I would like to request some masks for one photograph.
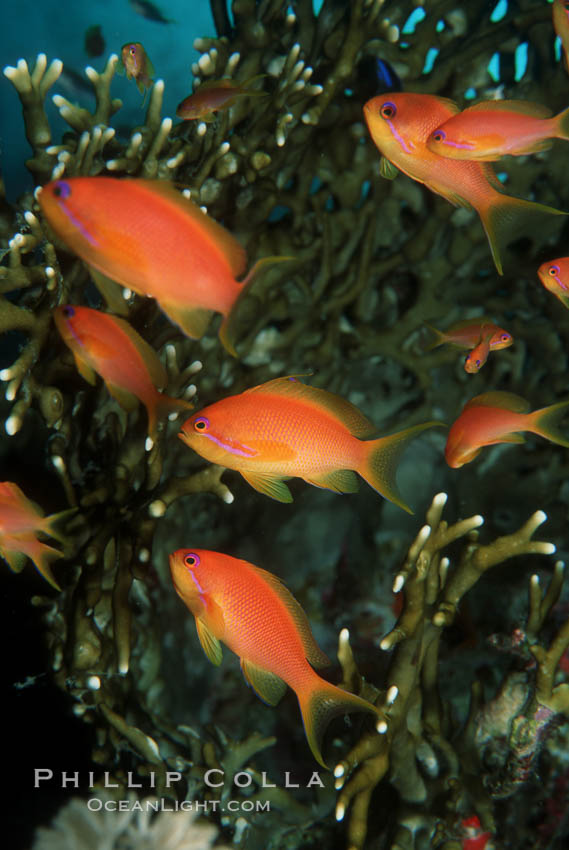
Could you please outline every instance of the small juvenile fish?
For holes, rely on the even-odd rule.
[[[216,402],[197,413],[185,422],[179,435],[185,443],[210,462],[239,471],[252,487],[278,501],[291,502],[292,496],[283,479],[301,477],[308,483],[340,493],[352,493],[358,490],[356,471],[376,491],[405,510],[411,512],[400,496],[396,481],[396,471],[401,454],[407,442],[425,429],[442,423],[428,422],[380,439],[366,439],[376,432],[374,425],[351,403],[332,393],[305,385],[293,377],[281,377]]]
[[[514,340],[510,333],[495,324],[492,320],[484,318],[475,318],[460,321],[451,325],[446,331],[441,331],[425,322],[424,324],[429,328],[436,337],[429,347],[431,349],[447,343],[463,349],[474,349],[479,343],[483,333],[491,332],[489,343],[491,350],[498,350],[512,345]]]
[[[478,213],[486,233],[497,270],[502,275],[501,255],[508,243],[535,226],[536,216],[543,214],[564,215],[565,213],[550,207],[512,197],[504,193],[502,185],[488,163],[451,160],[429,150],[426,143],[431,133],[460,111],[453,101],[432,95],[402,92],[391,92],[374,97],[364,104],[364,116],[373,140],[387,163],[382,172],[392,176],[396,168],[421,183],[456,206],[471,207]]]
[[[39,541],[37,535],[41,533],[53,537],[63,543],[64,539],[54,527],[64,516],[74,513],[75,509],[44,517],[32,502],[26,498],[23,492],[14,482],[0,482],[0,553],[14,572],[19,572],[23,566],[23,556],[28,556],[42,576],[57,590],[61,589],[53,575],[50,563],[63,556],[62,552]]]
[[[379,718],[379,711],[374,705],[359,697],[329,683],[316,673],[312,668],[326,666],[330,663],[316,643],[305,613],[297,601],[276,576],[248,562],[217,552],[199,549],[179,549],[170,555],[169,562],[174,588],[194,617],[200,643],[208,659],[215,665],[220,665],[222,657],[221,641],[240,658],[241,668],[246,681],[265,703],[276,706],[288,686],[296,692],[310,749],[321,766],[326,767],[321,751],[323,735],[330,721],[338,715],[353,712],[367,712]]]
[[[118,73],[126,73],[127,80],[134,79],[140,93],[145,95],[148,88],[153,85],[154,68],[142,44],[130,42],[123,45],[121,49],[120,60],[117,66]]]
[[[552,11],[553,26],[557,36],[560,38],[564,54],[565,64],[565,68],[569,73],[569,5],[566,0],[553,0]]]
[[[478,343],[467,356],[465,360],[464,367],[465,371],[470,374],[477,373],[483,367],[487,360],[490,350],[490,343],[492,336],[492,331],[483,330],[480,339]]]
[[[155,298],[163,312],[191,338],[200,338],[205,333],[213,312],[220,312],[225,317],[218,334],[226,350],[235,355],[232,339],[235,304],[262,268],[285,258],[266,257],[256,262],[242,282],[235,280],[246,272],[246,251],[229,232],[166,181],[138,179],[122,179],[98,176],[51,181],[37,194],[41,210],[56,235],[88,265],[94,280],[114,312],[124,312],[124,303],[115,285],[117,283],[139,294]]]
[[[126,411],[133,410],[137,405],[137,398],[145,405],[148,416],[148,433],[152,444],[156,441],[159,417],[175,410],[190,410],[194,405],[183,399],[175,399],[161,393],[158,389],[167,385],[167,373],[153,348],[124,320],[91,308],[66,305],[55,308],[54,314],[55,323],[64,341],[72,352],[79,372],[91,384],[95,384],[95,372],[102,377],[110,393]]]
[[[554,260],[543,263],[538,269],[538,275],[544,287],[550,292],[569,310],[569,257],[562,257]]]
[[[200,84],[192,95],[185,98],[178,106],[176,110],[176,116],[184,120],[201,120],[207,123],[215,121],[215,112],[230,108],[239,98],[254,96],[267,96],[267,92],[250,89],[250,84],[266,76],[262,74],[253,77],[241,83],[231,79],[211,80]]]
[[[526,101],[510,100],[491,100],[478,103],[451,117],[432,132],[427,140],[427,146],[432,152],[448,158],[459,160],[496,161],[507,155],[520,156],[538,152],[550,148],[554,138],[569,140],[569,107],[553,117],[550,109],[542,105]]]
[[[449,467],[458,468],[471,461],[480,453],[483,447],[500,443],[524,443],[525,439],[520,432],[532,432],[559,445],[569,448],[569,443],[559,427],[559,423],[566,414],[569,407],[569,401],[565,401],[531,412],[529,403],[517,395],[507,392],[490,392],[475,397],[468,402],[460,415],[450,428],[445,449],[445,457]]]
[[[148,20],[165,24],[174,23],[176,22],[174,20],[166,18],[158,7],[149,0],[128,0],[131,6],[135,12]]]

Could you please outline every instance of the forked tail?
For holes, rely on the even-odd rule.
[[[569,414],[569,399],[535,411],[530,416],[532,425],[531,430],[535,433],[559,445],[569,448],[569,424],[565,429],[565,433],[561,430],[560,423]]]
[[[293,257],[285,256],[270,256],[262,258],[255,263],[241,284],[237,297],[228,313],[223,320],[219,330],[219,337],[222,343],[228,352],[237,358],[237,353],[234,346],[234,341],[236,326],[236,320],[237,307],[253,282],[259,275],[265,269],[278,263],[294,259]]]
[[[305,733],[311,750],[315,758],[322,767],[328,768],[325,762],[321,751],[324,734],[330,722],[337,716],[357,712],[365,712],[375,715],[379,720],[382,716],[378,708],[366,700],[327,682],[314,672],[314,679],[309,685],[297,691],[297,695],[304,724]]]

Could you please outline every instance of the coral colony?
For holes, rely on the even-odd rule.
[[[565,4],[381,0],[269,2],[211,0],[217,35],[196,40],[199,56],[176,120],[161,114],[168,69],[148,65],[137,81],[146,98],[139,126],[118,132],[121,103],[112,93],[121,49],[84,73],[96,96],[93,112],[57,93],[63,62],[44,55],[3,68],[21,101],[35,191],[1,207],[0,330],[3,336],[3,458],[10,461],[0,500],[0,555],[33,588],[32,604],[41,609],[54,681],[68,696],[76,716],[97,729],[92,771],[82,783],[42,769],[36,787],[53,783],[90,792],[89,811],[74,798],[37,837],[37,847],[75,847],[74,830],[162,847],[225,846],[259,848],[560,848],[568,838],[569,606],[563,565],[569,507],[566,261],[569,201],[564,113],[569,82],[561,50],[569,31]],[[114,821],[111,809],[159,798],[158,814]],[[171,29],[179,25],[152,3],[131,4],[139,15]],[[50,97],[68,128],[55,138],[44,109]],[[401,509],[427,511],[421,525]],[[546,521],[550,541],[534,539]],[[339,667],[324,667],[336,648]]]

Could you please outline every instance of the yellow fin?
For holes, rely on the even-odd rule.
[[[552,110],[542,104],[521,100],[492,100],[488,101],[482,101],[472,105],[462,112],[486,111],[507,112],[530,116],[536,118],[550,118],[553,114]]]
[[[212,633],[208,627],[201,618],[195,618],[198,636],[203,650],[209,661],[218,667],[222,659],[222,650],[220,642]]]
[[[125,335],[138,353],[142,359],[148,371],[151,380],[155,387],[161,389],[167,385],[167,373],[156,352],[146,341],[126,320],[112,316],[112,321]]]
[[[110,382],[105,382],[108,390],[112,396],[123,409],[129,412],[135,410],[139,404],[139,400],[134,395],[123,388],[116,385]]]
[[[359,487],[358,481],[354,471],[347,469],[333,471],[320,476],[312,476],[306,479],[307,483],[339,493],[354,493],[358,491]]]
[[[477,396],[472,399],[466,404],[464,409],[477,406],[485,406],[497,408],[501,408],[518,413],[526,413],[530,411],[531,405],[523,398],[513,393],[502,391],[491,391]]]
[[[269,476],[269,475],[255,472],[239,470],[241,474],[245,479],[254,489],[278,501],[285,503],[291,503],[293,499],[289,489],[284,483],[282,479]]]
[[[158,302],[161,308],[171,321],[175,324],[190,338],[197,339],[201,338],[205,333],[210,322],[213,311],[202,308],[181,307],[170,303]]]
[[[121,285],[90,265],[87,265],[90,274],[109,308],[112,312],[125,317],[128,313],[128,308],[125,300],[122,295],[122,290]]]
[[[96,372],[80,355],[75,349],[72,349],[75,365],[80,374],[86,381],[92,385],[95,385],[96,381]]]
[[[245,679],[252,688],[265,703],[274,706],[280,701],[286,690],[287,686],[285,682],[275,674],[261,668],[249,661],[241,658],[241,668]]]

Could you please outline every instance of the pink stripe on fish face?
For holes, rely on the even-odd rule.
[[[397,130],[393,122],[388,119],[384,119],[389,127],[390,130],[393,136],[405,153],[411,154],[415,150],[415,146],[412,141],[408,145],[403,137]]]
[[[216,437],[213,434],[205,433],[201,435],[206,437],[220,447],[234,455],[245,457],[252,457],[258,453],[251,448],[243,445],[239,447],[230,444]]]

